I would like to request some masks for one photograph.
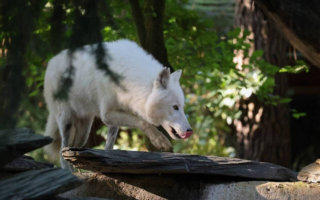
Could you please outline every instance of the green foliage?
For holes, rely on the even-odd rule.
[[[283,73],[284,72],[289,73],[293,73],[295,74],[303,72],[309,72],[309,68],[305,63],[304,61],[299,60],[297,61],[295,66],[286,66],[280,69],[279,72]]]
[[[247,98],[252,94],[256,94],[260,100],[273,105],[280,103],[289,103],[290,99],[272,95],[275,83],[274,76],[280,69],[263,60],[263,51],[257,50],[249,56],[250,42],[248,37],[251,32],[237,28],[231,31],[224,37],[219,36],[215,31],[213,21],[193,10],[186,9],[188,1],[166,0],[166,6],[164,24],[164,36],[169,60],[174,69],[183,69],[183,74],[180,82],[186,95],[186,103],[185,112],[195,132],[193,136],[187,140],[173,141],[174,151],[176,152],[225,156],[234,156],[234,151],[227,143],[227,135],[230,131],[228,124],[240,117],[241,113],[238,108],[237,103],[241,98]],[[53,1],[46,6],[46,12],[42,13],[37,22],[34,37],[39,44],[36,52],[30,48],[27,55],[29,67],[24,70],[29,97],[23,100],[21,107],[21,114],[19,125],[30,127],[40,133],[44,131],[46,112],[42,95],[42,89],[46,63],[57,51],[70,46],[68,40],[73,35],[82,31],[85,36],[90,35],[83,43],[93,43],[102,41],[110,41],[122,38],[126,38],[138,42],[129,4],[122,1],[108,1],[110,6],[109,12],[102,12],[106,5],[98,7],[99,15],[86,15],[72,7],[72,3],[61,3],[64,14],[58,13],[59,9],[52,6]],[[120,133],[120,137],[116,144],[116,148],[124,149],[145,150],[144,142],[141,131],[137,130],[130,132],[125,129]],[[80,26],[77,32],[73,32],[71,27],[77,23],[74,18],[75,12],[82,16],[81,20],[100,19],[101,37],[96,29],[94,34],[90,34],[90,27],[84,28]],[[280,72],[298,73],[308,68],[300,60],[295,67],[287,66],[281,69]],[[46,21],[54,19],[54,16],[63,18],[62,25],[65,29],[59,29],[59,24],[47,24]],[[238,56],[248,61],[239,66],[236,62]],[[104,126],[97,134],[105,135],[107,130]],[[304,113],[292,112],[295,117],[302,117]],[[102,56],[98,54],[96,62],[101,63]],[[52,41],[53,31],[59,41]],[[107,69],[107,66],[101,65],[101,68]],[[103,52],[98,47],[97,52]],[[73,76],[70,70],[69,77]],[[111,72],[105,71],[109,76]]]
[[[301,113],[299,112],[295,109],[291,109],[290,112],[292,112],[293,117],[297,119],[300,119],[298,118],[303,117],[307,115],[306,113]]]

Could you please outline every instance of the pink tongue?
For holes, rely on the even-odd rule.
[[[179,136],[184,139],[185,139],[190,137],[193,133],[193,131],[187,131],[184,136]]]

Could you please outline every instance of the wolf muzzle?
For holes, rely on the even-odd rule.
[[[181,138],[186,139],[190,137],[193,133],[193,131],[191,130],[187,130],[187,131],[184,136],[181,136]]]

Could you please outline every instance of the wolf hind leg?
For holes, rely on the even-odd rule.
[[[72,115],[64,114],[60,115],[61,127],[66,127],[63,129],[64,128],[60,128],[64,130],[61,135],[62,141],[61,150],[61,152],[64,147],[83,147],[86,143],[89,136],[94,117],[79,117],[77,116],[73,113]],[[61,155],[60,160],[60,161],[62,168],[72,171],[74,170],[72,165],[69,164]]]
[[[47,145],[44,147],[44,151],[48,156],[51,161],[57,160],[59,156],[59,153],[61,145],[61,137],[59,133],[59,130],[58,125],[55,116],[56,115],[52,112],[50,112],[47,122],[45,132],[45,136],[48,136],[52,138],[53,140],[53,142],[51,144]]]
[[[83,147],[86,143],[90,134],[90,132],[94,118],[90,116],[84,117],[75,116],[73,119],[72,130],[73,135],[72,141],[70,138],[69,144],[70,146],[75,147]]]
[[[72,132],[73,113],[72,112],[70,109],[60,109],[64,111],[62,111],[57,114],[57,116],[56,116],[60,134],[61,138],[60,158],[61,167],[68,170],[73,171],[73,167],[62,157],[62,149],[69,146],[70,136]]]
[[[107,135],[107,139],[105,147],[106,150],[112,150],[114,146],[114,144],[118,134],[119,127],[115,126],[109,126],[108,129]]]

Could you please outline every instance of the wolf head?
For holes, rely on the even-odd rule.
[[[151,93],[148,98],[146,106],[147,116],[148,121],[153,124],[157,126],[161,125],[169,134],[174,140],[180,139],[189,138],[193,133],[191,128],[186,118],[184,111],[184,96],[182,90],[180,86],[179,81],[181,74],[181,70],[178,70],[171,74],[169,68],[165,68],[160,72],[156,78],[153,83],[153,88]]]

